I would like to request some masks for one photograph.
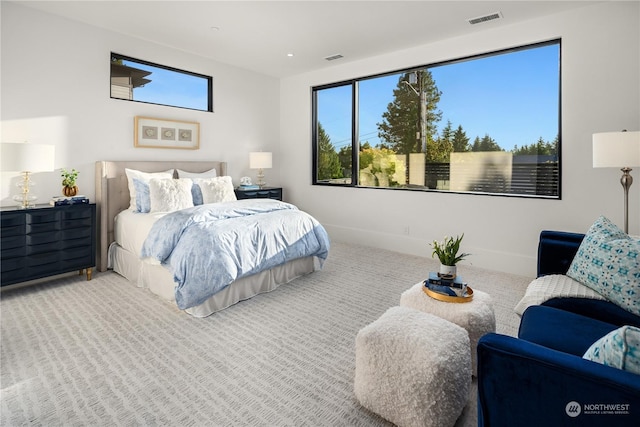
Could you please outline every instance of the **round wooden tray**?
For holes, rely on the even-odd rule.
[[[422,288],[425,293],[430,297],[440,301],[454,303],[466,303],[471,301],[473,297],[473,289],[467,285],[467,291],[465,295],[460,297],[456,296],[451,296],[442,294],[431,290],[427,286],[423,285]]]

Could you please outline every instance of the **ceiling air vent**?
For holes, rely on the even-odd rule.
[[[498,12],[494,13],[479,17],[475,18],[468,19],[468,22],[472,25],[473,25],[493,20],[502,18],[502,14],[501,12]]]
[[[331,61],[343,58],[343,55],[339,54],[335,54],[335,55],[328,56],[324,58],[325,60],[330,61]]]

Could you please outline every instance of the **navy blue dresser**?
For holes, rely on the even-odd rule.
[[[27,209],[7,208],[0,210],[1,227],[0,232],[0,285],[4,286],[77,270],[81,273],[86,269],[87,279],[91,279],[92,270],[96,262],[96,204],[79,204],[75,205],[54,207],[45,205]]]

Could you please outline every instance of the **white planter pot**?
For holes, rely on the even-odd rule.
[[[449,266],[442,264],[440,265],[439,274],[441,276],[452,277],[456,277],[457,270],[456,266]]]

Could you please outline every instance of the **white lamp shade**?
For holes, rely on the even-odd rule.
[[[1,170],[4,172],[37,172],[54,171],[54,166],[55,146],[51,145],[24,143],[1,143]]]
[[[267,169],[272,168],[272,152],[250,152],[250,169]]]
[[[593,168],[606,167],[636,167],[640,166],[640,131],[632,132],[606,132],[593,134]]]

